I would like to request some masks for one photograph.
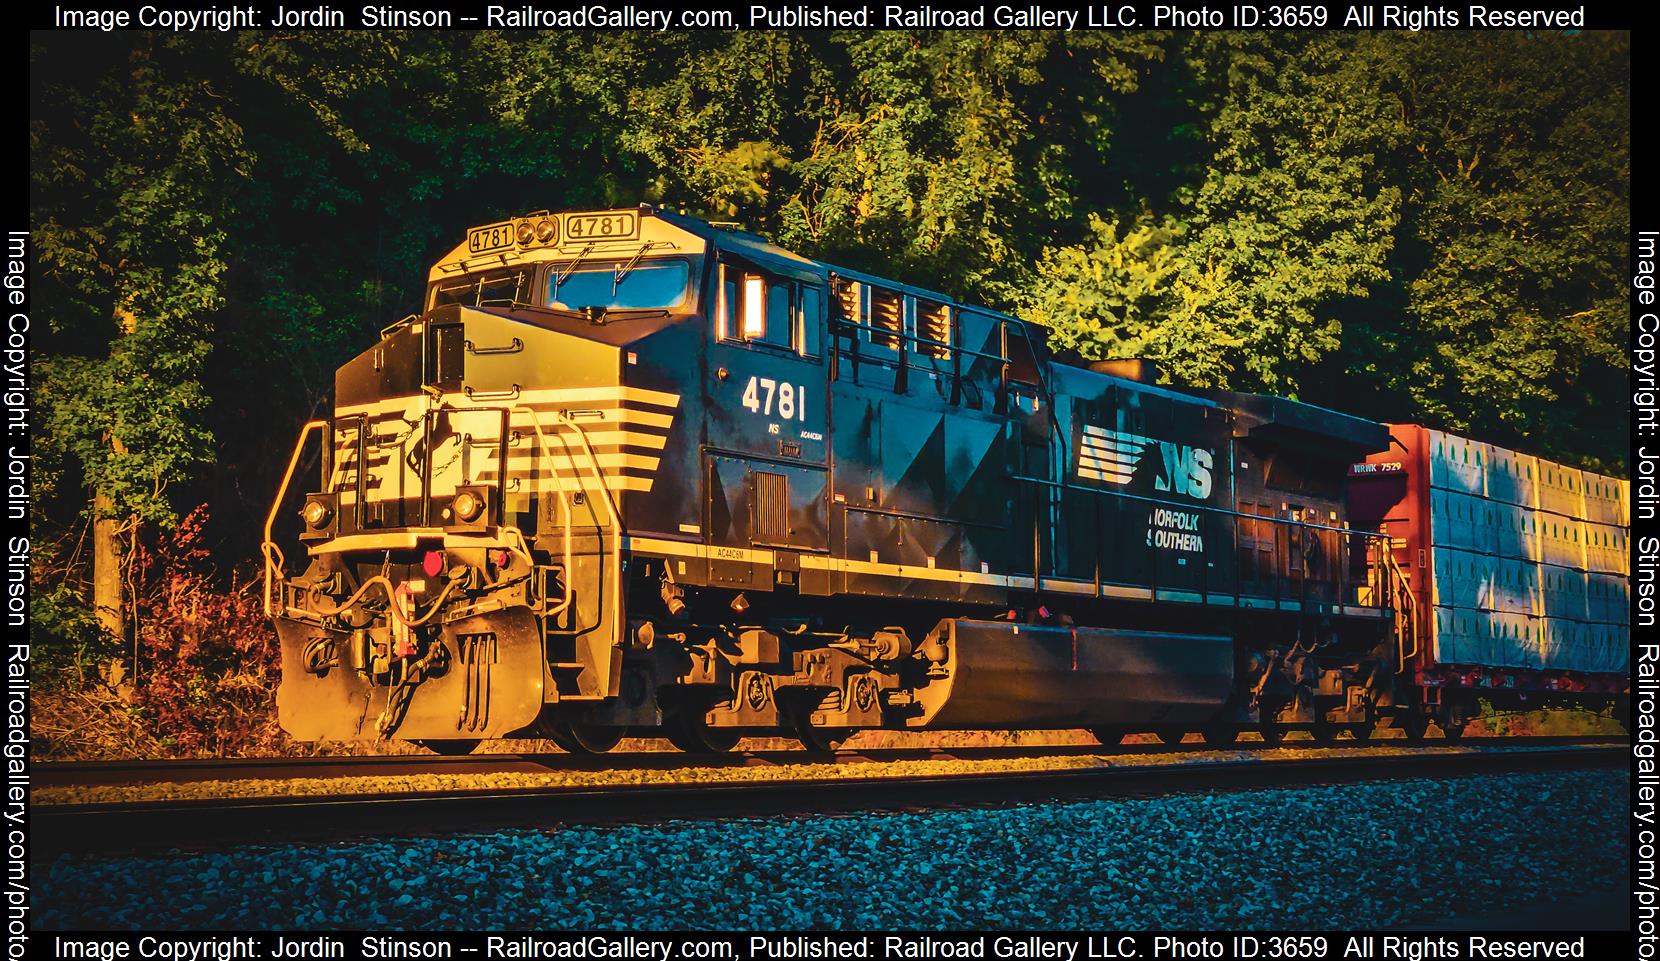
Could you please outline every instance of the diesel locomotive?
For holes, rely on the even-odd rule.
[[[743,735],[788,735],[822,751],[858,730],[1087,728],[1106,741],[1134,731],[1228,743],[1246,729],[1272,741],[1292,729],[1365,738],[1379,725],[1463,730],[1467,701],[1425,696],[1419,677],[1426,602],[1391,535],[1350,525],[1350,469],[1391,449],[1387,426],[1280,397],[1159,387],[1143,362],[1068,363],[1050,354],[1043,329],[943,294],[795,255],[753,234],[645,205],[636,209],[532,214],[474,229],[431,269],[422,312],[383,329],[379,342],[338,370],[332,417],[306,424],[265,526],[266,604],[281,643],[280,723],[298,741],[402,739],[463,753],[487,737],[548,736],[573,751],[606,751],[627,733],[665,737],[687,752],[726,751]],[[313,490],[292,483],[300,463],[319,463]]]

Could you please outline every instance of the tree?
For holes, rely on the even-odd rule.
[[[1144,197],[1145,208],[1122,233],[1117,216],[1095,218],[1085,244],[1048,248],[1039,269],[1039,281],[1020,302],[1023,315],[1054,328],[1055,343],[1094,356],[1131,354],[1163,360],[1169,376],[1179,383],[1295,393],[1305,370],[1341,345],[1342,326],[1334,308],[1386,279],[1385,262],[1392,245],[1401,194],[1387,182],[1380,158],[1401,135],[1387,99],[1374,96],[1370,62],[1346,35],[1200,34],[1187,40],[1181,66],[1192,75],[1193,134],[1206,145],[1206,162],[1167,197]]]
[[[201,422],[208,400],[199,383],[208,347],[206,319],[222,305],[227,213],[224,185],[245,174],[247,159],[241,128],[225,111],[214,83],[199,68],[217,52],[197,39],[144,32],[78,39],[83,49],[45,51],[38,40],[30,49],[36,110],[30,123],[31,181],[38,274],[58,295],[44,300],[50,355],[41,366],[45,430],[38,437],[45,496],[70,461],[91,493],[94,609],[104,630],[118,635],[124,629],[119,540],[144,523],[170,524],[178,518],[164,492],[212,461],[211,436]],[[103,61],[111,69],[86,71],[86,63]]]
[[[1402,290],[1392,299],[1403,309],[1371,317],[1357,332],[1354,373],[1433,423],[1562,457],[1610,465],[1621,463],[1628,440],[1622,371],[1628,346],[1624,268],[1630,225],[1630,48],[1628,34],[1501,32],[1472,35],[1425,34],[1410,44],[1379,45],[1385,81],[1399,98],[1407,134],[1391,161],[1405,196],[1401,246],[1390,266]]]

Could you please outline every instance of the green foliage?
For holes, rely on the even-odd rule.
[[[1399,101],[1407,133],[1390,165],[1406,197],[1400,254],[1391,266],[1405,309],[1379,318],[1357,341],[1369,355],[1368,373],[1395,395],[1402,395],[1421,418],[1562,457],[1615,466],[1626,443],[1622,370],[1628,346],[1625,271],[1630,222],[1630,46],[1626,35],[1501,32],[1471,36],[1425,35],[1418,44],[1390,48],[1388,84]]]
[[[801,182],[794,195],[779,204],[786,218],[779,235],[786,243],[872,270],[905,272],[918,281],[1005,303],[1031,279],[1033,259],[1059,223],[1082,218],[1080,201],[1089,187],[1078,178],[1099,162],[1102,100],[1135,89],[1140,69],[1163,54],[1156,35],[1119,36],[1007,32],[982,34],[956,31],[941,34],[873,33],[845,37],[848,68],[824,95],[819,126],[796,167]]]
[[[1040,280],[1020,302],[1026,316],[1054,327],[1056,345],[1077,348],[1086,356],[1144,356],[1161,360],[1172,378],[1181,383],[1286,392],[1298,390],[1300,369],[1339,348],[1343,327],[1330,308],[1346,298],[1367,296],[1370,284],[1383,281],[1399,207],[1399,190],[1387,185],[1378,159],[1398,135],[1398,124],[1370,89],[1371,65],[1344,35],[1206,34],[1193,37],[1183,48],[1183,61],[1203,95],[1189,100],[1194,122],[1186,131],[1209,155],[1169,196],[1148,198],[1135,228],[1123,237],[1094,218],[1086,245],[1049,249],[1039,269]]]
[[[1176,245],[1178,229],[1139,222],[1120,236],[1120,226],[1091,215],[1089,243],[1046,251],[1037,268],[1037,279],[1020,302],[1023,316],[1050,329],[1050,346],[1093,360],[1128,357],[1154,358],[1192,383],[1215,379],[1220,353],[1192,307],[1201,297],[1182,278]]]
[[[68,51],[68,64],[37,43],[33,55],[38,110],[31,121],[31,183],[39,277],[57,296],[43,300],[43,314],[60,352],[44,361],[39,480],[46,493],[63,461],[76,463],[88,485],[109,495],[114,513],[166,524],[177,519],[164,492],[169,486],[194,479],[214,457],[203,414],[209,402],[200,382],[209,347],[210,318],[224,303],[225,245],[230,210],[225,187],[246,172],[248,158],[239,124],[227,112],[208,67],[212,49],[193,37],[133,34],[97,41],[113,59],[106,71],[83,71],[79,58],[95,51]]]
[[[172,517],[156,493],[202,475],[217,431],[252,429],[263,411],[296,420],[326,403],[333,367],[414,302],[426,266],[466,225],[533,208],[667,201],[763,230],[795,249],[1018,309],[1051,325],[1055,344],[1087,356],[1152,355],[1179,382],[1342,398],[1360,378],[1378,416],[1423,420],[1604,462],[1619,457],[1609,372],[1623,354],[1618,256],[1629,224],[1629,40],[1623,35],[1522,34],[890,32],[746,33],[247,33],[225,38],[36,39],[41,109],[31,123],[31,164],[42,268],[64,295],[48,321],[66,336],[46,372],[56,398],[39,479],[70,467],[148,520]],[[226,387],[251,380],[280,386],[277,411],[223,404]]]
[[[86,598],[74,584],[61,580],[55,583],[40,586],[31,593],[29,611],[32,647],[31,656],[37,676],[45,687],[61,684],[80,684],[97,676],[97,668],[105,659],[118,654],[110,637],[102,632]]]

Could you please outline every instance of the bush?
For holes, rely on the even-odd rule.
[[[44,656],[36,663],[31,716],[33,751],[41,757],[141,757],[288,753],[292,749],[276,723],[275,696],[281,662],[274,632],[261,610],[257,567],[223,572],[215,567],[207,540],[208,510],[200,506],[169,531],[153,529],[140,539],[128,571],[138,664],[131,664],[134,648],[100,631],[73,571],[53,573],[56,584],[37,584],[33,605],[34,637]]]
[[[221,577],[213,567],[204,536],[208,512],[200,506],[169,532],[140,547],[135,561],[136,613],[139,660],[133,701],[162,744],[184,754],[225,754],[272,750],[283,740],[275,719],[274,698],[281,663],[274,633],[261,608],[258,577]]]

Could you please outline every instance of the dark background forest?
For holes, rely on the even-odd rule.
[[[270,740],[271,642],[257,606],[257,533],[301,422],[328,409],[333,370],[418,305],[427,266],[475,225],[538,209],[602,208],[654,202],[745,225],[803,253],[944,290],[1048,324],[1054,346],[1089,357],[1151,357],[1177,383],[1279,393],[1383,420],[1420,422],[1609,472],[1623,470],[1628,434],[1625,362],[1630,162],[1630,41],[1626,33],[1048,33],[1044,32],[587,33],[309,32],[37,34],[31,38],[29,149],[34,268],[34,626],[39,684],[127,691],[98,710],[43,719],[46,735],[123,721],[131,750],[209,751]],[[118,553],[121,597],[113,610],[93,598],[95,541]]]

